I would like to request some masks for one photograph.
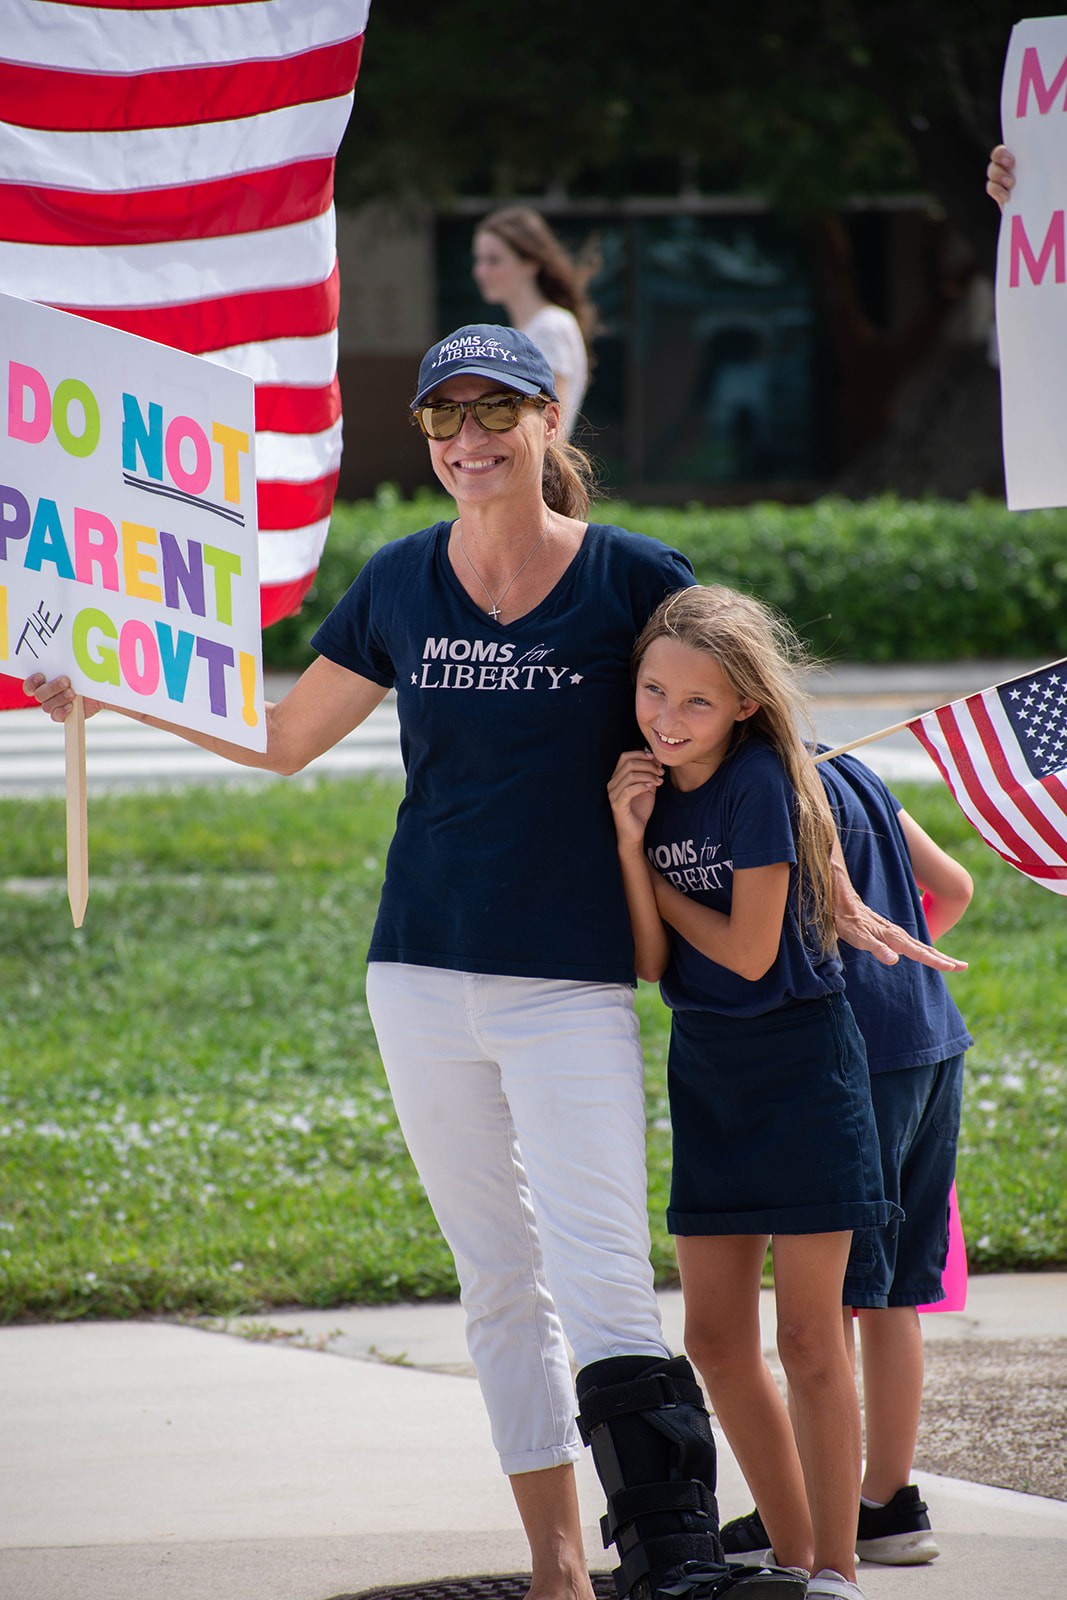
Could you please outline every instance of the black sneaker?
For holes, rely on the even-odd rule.
[[[856,1552],[860,1559],[868,1562],[892,1565],[917,1565],[931,1561],[939,1555],[939,1548],[931,1532],[927,1505],[921,1498],[917,1486],[909,1485],[899,1490],[886,1505],[872,1508],[861,1503],[859,1510]]]
[[[774,1556],[767,1533],[758,1510],[754,1509],[751,1513],[728,1522],[720,1529],[720,1537],[724,1553],[729,1561],[754,1566],[774,1564]]]

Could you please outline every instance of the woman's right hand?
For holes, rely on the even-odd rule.
[[[62,723],[68,716],[76,698],[76,694],[68,678],[64,677],[48,680],[40,672],[27,677],[23,684],[24,693],[36,700],[52,720]],[[90,717],[105,706],[105,702],[83,696],[85,717]]]
[[[998,145],[991,152],[990,161],[987,167],[987,178],[986,191],[997,203],[1002,211],[1009,200],[1011,192],[1016,180],[1014,175],[1015,159],[1011,152],[1003,145]]]
[[[654,807],[656,792],[663,780],[663,767],[648,750],[627,752],[622,755],[608,784],[608,795],[620,844],[643,845],[645,829]]]

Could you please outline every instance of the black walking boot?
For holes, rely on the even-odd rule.
[[[687,1358],[629,1356],[604,1359],[586,1367],[577,1375],[578,1425],[583,1441],[592,1448],[594,1463],[609,1504],[601,1525],[605,1548],[615,1544],[621,1563],[613,1575],[620,1600],[804,1600],[807,1580],[798,1569],[729,1565],[719,1540],[715,1444],[702,1392]]]

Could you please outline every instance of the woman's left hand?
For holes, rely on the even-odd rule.
[[[949,956],[918,939],[870,908],[860,899],[843,870],[834,870],[834,923],[839,939],[857,949],[867,951],[883,964],[895,965],[902,956],[942,972],[966,970],[967,963]]]

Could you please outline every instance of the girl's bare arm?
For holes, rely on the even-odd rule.
[[[750,981],[756,981],[769,970],[779,951],[790,873],[788,862],[734,871],[731,909],[728,914],[700,904],[673,886],[658,873],[654,875],[655,897],[662,919],[707,958]]]

